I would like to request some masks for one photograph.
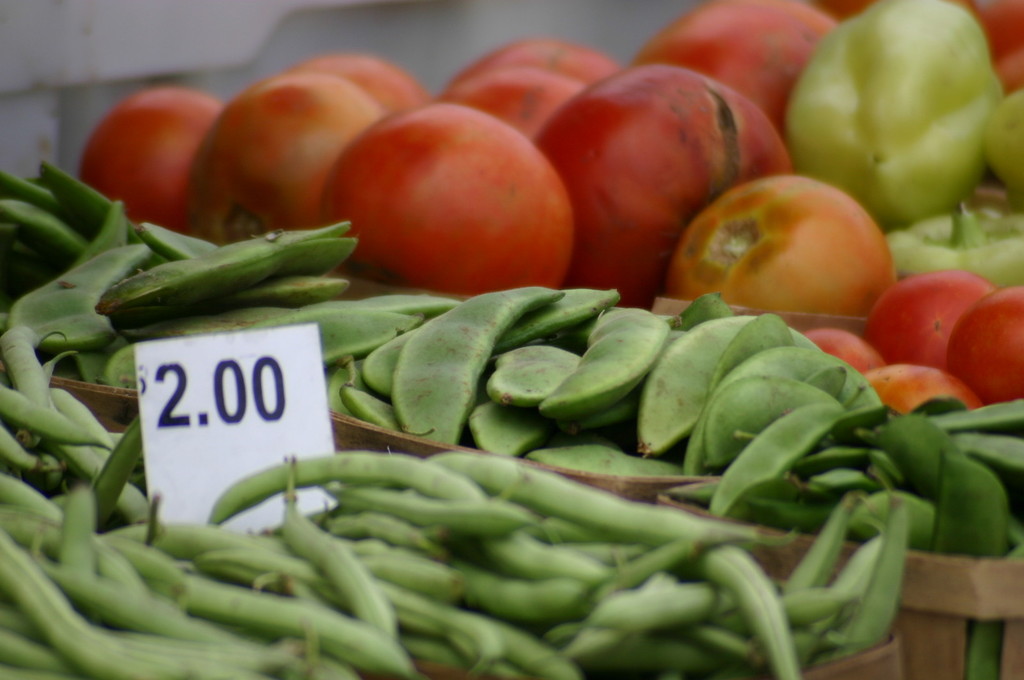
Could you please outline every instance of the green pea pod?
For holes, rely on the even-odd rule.
[[[712,498],[709,510],[715,515],[726,516],[739,503],[747,489],[756,484],[774,478],[782,477],[794,461],[815,448],[828,431],[834,420],[844,411],[839,404],[823,402],[797,406],[768,425],[746,446],[725,470]]]
[[[0,219],[19,225],[18,240],[32,250],[44,256],[59,268],[73,265],[84,251],[88,243],[86,239],[57,216],[31,204],[13,199],[0,199]]]
[[[713,292],[700,295],[688,304],[679,315],[681,330],[689,330],[706,321],[719,318],[734,316],[735,312],[730,305],[723,300],[720,292]]]
[[[72,269],[59,278],[20,297],[11,308],[8,325],[23,325],[32,329],[40,337],[39,350],[53,354],[68,350],[90,350],[103,349],[116,339],[117,334],[109,319],[95,312],[96,303],[109,287],[139,266],[150,254],[145,246],[134,244],[108,250]]]
[[[550,394],[540,403],[539,408],[543,415],[561,420],[576,420],[600,411],[616,402],[641,383],[661,353],[671,328],[665,318],[640,308],[623,308],[608,311],[600,317],[588,340],[588,347],[576,369]]]
[[[499,353],[528,344],[533,341],[552,337],[564,330],[575,326],[595,317],[617,304],[620,298],[618,291],[611,290],[584,289],[566,289],[562,298],[525,314],[504,333],[495,345],[495,352]]]
[[[474,443],[478,448],[494,453],[515,456],[521,456],[543,445],[549,438],[555,428],[552,422],[538,413],[536,409],[504,406],[488,399],[475,406],[468,419],[468,424]]]
[[[527,312],[555,301],[564,295],[561,291],[540,287],[525,287],[474,296],[445,313],[425,323],[413,333],[409,333],[398,355],[392,379],[391,397],[399,423],[404,431],[449,444],[457,444],[460,440],[470,413],[475,405],[480,379],[497,341],[514,322]]]
[[[157,303],[176,305],[191,304],[246,289],[270,277],[291,274],[319,275],[330,271],[347,258],[355,246],[355,239],[342,237],[349,229],[349,223],[343,222],[316,229],[271,232],[260,237],[225,245],[189,259],[165,262],[127,278],[108,289],[96,305],[97,312],[108,315],[120,309]]]
[[[941,481],[941,462],[946,451],[959,451],[952,438],[935,423],[936,418],[915,414],[908,414],[892,419],[877,430],[877,445],[888,454],[905,478],[909,489],[933,501],[938,498]]]
[[[131,224],[125,213],[125,207],[123,201],[113,201],[97,233],[85,246],[71,265],[73,267],[79,265],[97,255],[111,249],[124,246],[129,243],[128,238],[131,228]]]
[[[92,238],[98,233],[110,207],[111,200],[89,185],[54,164],[44,161],[40,165],[39,182],[49,190],[59,203],[64,214],[68,216],[69,223],[80,233],[87,238]]]
[[[58,216],[63,216],[61,204],[55,197],[51,191],[37,182],[0,170],[0,197],[14,198],[36,206]]]
[[[188,259],[218,249],[218,244],[196,237],[185,234],[151,223],[143,223],[134,226],[134,232],[141,242],[147,245],[155,254],[168,261]]]
[[[978,557],[1002,557],[1008,549],[1008,529],[1010,512],[1008,494],[998,476],[984,464],[969,457],[953,445],[940,449],[940,477],[936,508],[935,525],[931,549],[936,552],[962,554]]]

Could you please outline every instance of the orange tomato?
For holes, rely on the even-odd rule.
[[[945,370],[929,366],[899,363],[887,365],[869,370],[864,375],[885,405],[900,413],[907,413],[930,399],[945,397],[952,397],[960,400],[969,408],[973,409],[982,405],[982,401],[966,383]]]
[[[79,178],[109,198],[124,201],[127,217],[136,222],[150,222],[181,232],[189,231],[186,203],[190,170],[199,145],[222,108],[221,99],[200,90],[181,86],[155,86],[138,91],[119,100],[100,120],[87,137],[79,165]]]
[[[886,364],[885,358],[863,337],[843,328],[835,327],[820,327],[806,330],[803,334],[824,351],[845,361],[862,373]]]
[[[672,254],[665,284],[665,296],[691,300],[705,293],[719,292],[727,303],[761,309],[858,316],[865,316],[880,294],[896,281],[894,264],[883,232],[862,206],[848,194],[823,182],[796,175],[773,175],[737,185],[712,202],[687,225]]]
[[[359,244],[343,269],[366,279],[402,286],[455,294],[472,295],[520,286],[561,287],[568,267],[573,238],[572,208],[566,190],[554,168],[530,139],[504,121],[474,108],[445,102],[436,102],[385,117],[362,133],[341,152],[323,189],[323,223],[349,219]]]
[[[287,71],[310,71],[327,73],[347,78],[367,91],[389,112],[402,110],[426,103],[431,100],[431,95],[420,81],[411,73],[394,62],[372,54],[356,52],[337,52],[317,55],[301,61],[289,67]]]
[[[560,38],[545,36],[531,36],[505,43],[485,53],[465,66],[452,77],[445,87],[451,87],[462,80],[486,71],[513,66],[532,66],[565,75],[590,83],[612,74],[621,68],[619,62],[609,54],[594,47]]]
[[[229,100],[204,141],[195,160],[190,183],[189,201],[190,219],[194,233],[217,243],[236,241],[277,228],[308,228],[321,225],[320,202],[326,175],[341,151],[355,135],[385,114],[381,106],[367,92],[347,79],[316,72],[285,72],[255,82]]]
[[[837,23],[830,14],[800,0],[712,0],[697,4],[648,39],[633,58],[633,64],[668,63],[690,68],[709,76],[747,96],[761,107],[780,131],[784,130],[785,113],[790,92],[817,44]]]

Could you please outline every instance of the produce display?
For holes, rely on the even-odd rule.
[[[1003,585],[1024,552],[1024,195],[1020,0],[706,0],[682,12],[621,60],[593,46],[549,36],[523,36],[486,51],[429,89],[406,67],[368,52],[340,50],[299,59],[224,96],[161,83],[124,97],[95,128],[76,172],[44,160],[29,178],[0,170],[0,676],[14,680],[494,680],[834,679],[830,671],[889,644],[901,658],[888,680],[1008,680],[1023,672],[1024,608],[1012,586],[993,597],[986,580]],[[137,347],[152,340],[316,323],[332,426],[372,436],[369,443],[306,458],[282,451],[281,462],[225,484],[206,522],[180,523],[162,516],[157,472],[147,478],[135,372]],[[68,382],[136,401],[114,428]],[[283,502],[279,521],[259,532],[232,529],[231,521],[271,499]],[[947,669],[929,660],[940,618]],[[944,568],[967,577],[941,581],[953,595],[927,593]],[[305,489],[325,498],[316,509],[299,509]]]

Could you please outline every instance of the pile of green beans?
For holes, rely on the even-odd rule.
[[[958,400],[936,398],[905,415],[883,409],[865,409],[856,422],[841,422],[826,431],[810,432],[810,445],[772,458],[773,463],[747,456],[763,434],[753,438],[729,466],[705,483],[668,490],[669,497],[723,516],[777,528],[812,533],[820,530],[838,503],[853,492],[865,499],[849,521],[850,540],[866,541],[877,534],[877,518],[891,496],[901,497],[909,512],[908,546],[917,551],[985,558],[1020,559],[1024,552],[1024,400],[1007,401],[969,410]],[[1003,621],[971,621],[964,658],[968,660],[965,680],[999,677]],[[723,495],[733,502],[722,504]]]
[[[43,163],[39,178],[23,179],[0,171],[0,327],[28,326],[39,336],[38,352],[46,359],[71,356],[56,366],[57,374],[94,383],[134,387],[133,341],[183,334],[300,323],[316,323],[320,326],[325,365],[362,356],[392,337],[455,305],[456,299],[431,295],[407,295],[373,301],[339,301],[350,282],[331,274],[354,250],[357,240],[346,235],[350,223],[342,222],[313,229],[276,231],[239,243],[218,245],[147,223],[135,225],[125,217],[123,203],[110,200],[52,164]]]
[[[158,518],[98,533],[79,518],[95,513],[94,496],[83,487],[70,494],[62,517],[43,517],[24,507],[0,506],[0,631],[0,641],[20,653],[0,654],[0,671],[50,672],[52,680],[78,678],[355,678],[359,672],[390,678],[419,677],[413,659],[490,675],[544,680],[802,677],[802,669],[872,647],[887,638],[894,613],[892,588],[899,590],[908,518],[898,497],[881,524],[882,531],[840,569],[837,562],[853,500],[841,506],[787,583],[772,582],[748,550],[764,541],[757,532],[720,519],[696,519],[667,507],[634,502],[508,457],[461,452],[425,457],[364,451],[340,451],[330,456],[289,461],[235,482],[218,500],[209,524],[162,524]],[[241,534],[221,523],[277,494],[286,499],[281,525],[259,534]],[[296,508],[295,490],[319,486],[337,501],[332,507],[305,514]],[[176,655],[185,662],[158,669],[159,660]],[[115,674],[107,657],[128,660]],[[94,654],[81,649],[84,640],[96,647]]]
[[[139,459],[141,445],[136,426],[121,434],[109,433],[89,407],[66,389],[51,386],[52,362],[41,363],[37,349],[40,339],[29,326],[12,326],[0,334],[0,360],[4,369],[0,374],[0,502],[26,504],[48,517],[56,518],[68,492],[77,484],[95,485],[102,495],[96,526],[113,526],[146,520],[148,511]]]
[[[751,435],[796,405],[819,405],[800,416],[820,428],[832,420],[881,406],[880,400],[863,375],[844,362],[825,352],[775,314],[738,315],[715,294],[705,296],[677,315],[660,315],[643,309],[618,307],[616,292],[587,289],[560,290],[562,297],[525,310],[522,296],[545,295],[545,290],[520,289],[476,296],[387,342],[334,374],[329,390],[333,409],[387,429],[569,469],[623,476],[695,476],[715,474],[738,449],[730,435],[738,426]],[[795,423],[790,429],[811,436]]]

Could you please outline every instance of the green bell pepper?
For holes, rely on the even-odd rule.
[[[1024,213],[1012,212],[1009,207],[998,202],[975,198],[973,202],[964,202],[952,213],[924,219],[908,227],[888,232],[887,238],[897,271],[904,275],[914,273],[947,269],[961,269],[979,274],[998,285],[1024,285]]]
[[[886,231],[913,223],[929,216],[951,211],[974,190],[985,172],[984,131],[989,116],[1002,98],[1002,87],[992,65],[986,36],[978,20],[967,10],[947,0],[880,0],[837,26],[821,40],[794,86],[787,109],[786,136],[795,171],[833,184],[855,197]]]

